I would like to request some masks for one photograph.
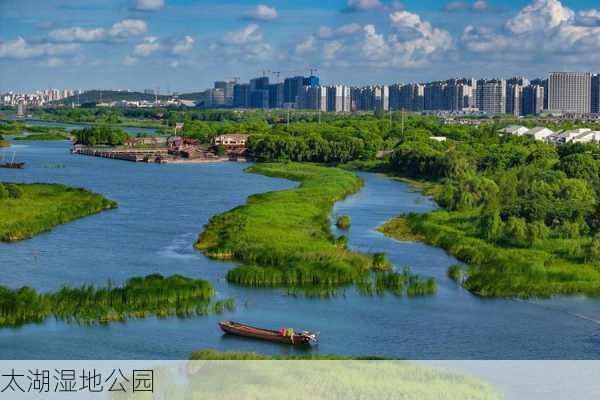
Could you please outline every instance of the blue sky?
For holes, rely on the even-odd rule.
[[[41,89],[49,87],[135,89],[160,87],[161,91],[196,91],[211,86],[213,81],[238,77],[244,80],[261,75],[263,71],[280,71],[282,76],[308,73],[309,68],[317,68],[324,83],[368,84],[434,80],[458,76],[489,77],[523,75],[533,78],[557,70],[600,71],[600,4],[591,0],[315,0],[278,1],[145,0],[0,0],[0,91]]]

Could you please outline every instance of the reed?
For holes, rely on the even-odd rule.
[[[197,280],[177,275],[165,277],[156,273],[145,277],[135,277],[130,279],[122,286],[115,287],[110,283],[105,287],[84,286],[77,288],[65,287],[53,293],[39,293],[31,288],[12,289],[0,287],[0,327],[8,327],[41,322],[50,317],[70,322],[91,323],[105,323],[152,316],[161,317],[177,316],[183,318],[214,313],[221,313],[234,308],[233,300],[229,299],[215,302],[211,301],[214,296],[214,290],[208,281]]]
[[[285,178],[301,182],[297,188],[251,196],[245,205],[211,218],[194,246],[208,256],[219,259],[233,259],[243,264],[227,272],[227,281],[240,285],[258,287],[318,288],[320,292],[331,292],[331,288],[367,281],[372,271],[392,271],[392,265],[384,254],[365,255],[346,249],[347,240],[336,238],[332,235],[328,216],[335,202],[359,190],[363,182],[352,172],[310,164],[286,163],[255,164],[249,171],[275,177]]]
[[[468,271],[464,271],[462,267],[450,267],[448,275],[469,290],[481,296],[498,297],[549,297],[554,295],[585,294],[591,296],[600,296],[600,269],[597,264],[572,261],[567,254],[566,247],[589,246],[585,239],[575,239],[566,241],[562,239],[548,239],[530,248],[518,248],[490,243],[478,237],[476,222],[469,213],[437,211],[424,215],[411,214],[400,217],[403,221],[399,226],[409,226],[413,233],[431,245],[443,248],[450,254],[469,265]],[[388,227],[398,225],[392,220],[383,231],[395,238],[394,232]],[[402,238],[404,227],[400,232]]]
[[[16,241],[30,238],[37,234],[48,231],[57,225],[116,207],[116,203],[107,199],[100,195],[83,189],[69,187],[57,184],[18,184],[3,184],[4,187],[12,188],[13,192],[19,193],[18,197],[10,194],[4,198],[0,197],[0,241]]]

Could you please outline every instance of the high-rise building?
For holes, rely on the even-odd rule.
[[[543,111],[544,107],[544,86],[539,85],[530,84],[532,85],[525,86],[522,91],[522,115],[535,115],[539,114]]]
[[[516,83],[507,83],[506,94],[506,113],[517,117],[522,114],[522,99],[523,85]]]
[[[298,96],[298,108],[303,109],[316,110],[327,111],[327,88],[323,86],[304,86]]]
[[[241,108],[248,108],[250,105],[250,84],[235,84],[234,87],[234,94],[233,103],[234,107]]]
[[[249,105],[250,108],[260,108],[262,109],[269,108],[269,77],[258,77],[250,80],[250,84]]]
[[[477,83],[477,88],[476,97],[477,107],[480,111],[491,115],[500,114],[506,114],[506,80],[479,80]]]
[[[569,72],[555,72],[550,74],[549,81],[548,110],[555,112],[581,114],[587,114],[591,112],[591,73]]]
[[[591,89],[591,113],[600,113],[600,74],[596,74],[592,76]]]
[[[351,92],[350,87],[342,85],[336,85],[327,87],[327,111],[334,112],[351,112]]]
[[[312,75],[308,77],[303,79],[303,86],[318,86],[320,85],[320,81],[319,77]]]
[[[296,104],[297,100],[297,97],[304,85],[304,76],[295,76],[297,77],[286,78],[284,81],[284,103]]]
[[[214,82],[214,89],[220,89],[224,92],[225,102],[228,106],[233,104],[234,90],[235,82],[233,81],[218,81]]]
[[[274,84],[269,84],[269,108],[282,108],[284,103],[283,99],[284,95],[284,83],[278,83]]]
[[[425,85],[424,94],[424,110],[448,110],[448,100],[446,91],[448,86],[447,82],[432,82]]]

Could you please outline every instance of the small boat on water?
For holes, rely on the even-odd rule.
[[[14,162],[15,154],[16,153],[13,153],[12,160],[9,162],[2,163],[2,158],[0,155],[0,168],[19,169],[23,169],[26,163],[22,162]]]
[[[0,168],[19,169],[23,169],[25,165],[25,163],[24,162],[16,163],[12,162],[10,163],[6,163],[0,164]]]
[[[318,333],[307,331],[301,331],[300,333],[296,333],[291,329],[282,329],[278,331],[259,328],[231,321],[223,321],[219,323],[220,328],[226,333],[235,335],[264,340],[281,343],[297,345],[317,343]]]

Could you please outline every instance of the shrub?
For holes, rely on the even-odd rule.
[[[350,217],[346,215],[341,215],[343,216],[339,216],[336,221],[336,225],[339,229],[346,230],[350,228],[351,224],[351,219]]]

